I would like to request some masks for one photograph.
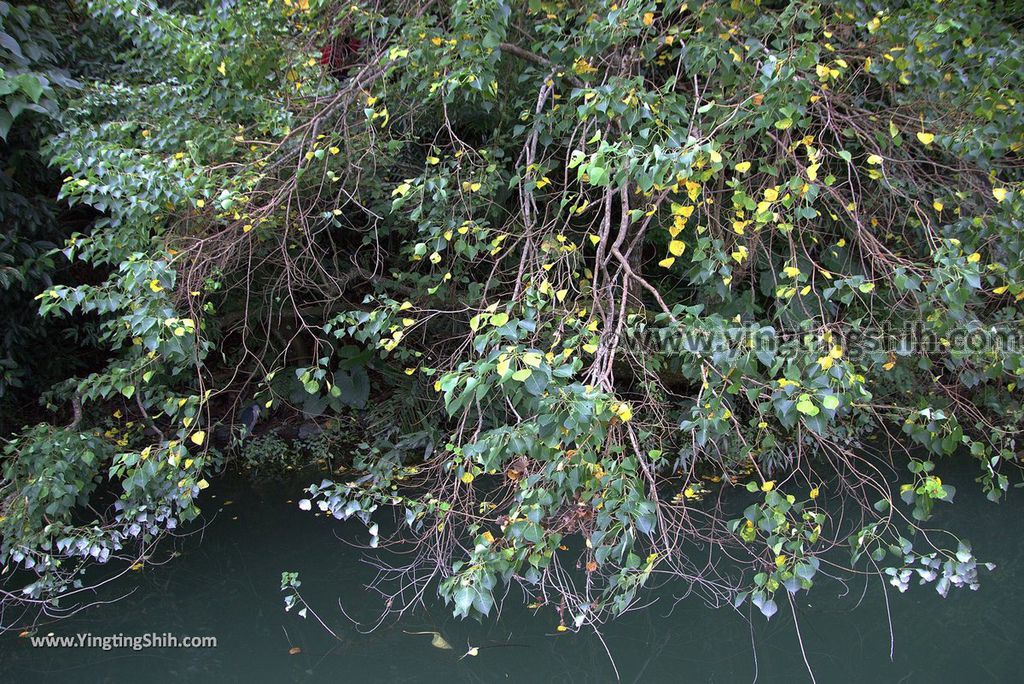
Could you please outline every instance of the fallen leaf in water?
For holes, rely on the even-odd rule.
[[[28,631],[23,631],[19,633],[19,638],[25,638],[30,636],[32,632]]]
[[[133,564],[129,569],[133,571],[137,571],[141,570],[144,566],[144,563],[140,562]]]
[[[464,655],[460,657],[460,660],[468,656],[477,656],[479,653],[479,647],[470,647]]]
[[[297,646],[292,646],[288,651],[289,655],[294,655],[299,654],[303,651],[302,650],[301,648]]]
[[[431,635],[432,637],[431,645],[435,648],[443,650],[451,650],[452,647],[439,632],[432,631],[414,632],[405,631],[406,634],[415,635]]]

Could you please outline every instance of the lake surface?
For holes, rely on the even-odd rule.
[[[0,637],[0,681],[7,682],[517,682],[607,682],[615,679],[603,646],[592,633],[556,633],[557,617],[552,609],[534,615],[511,596],[500,621],[455,620],[440,601],[370,634],[361,634],[338,610],[339,598],[351,618],[370,623],[382,608],[378,597],[363,588],[375,571],[362,561],[365,552],[345,542],[367,538],[359,522],[341,523],[298,510],[302,487],[317,478],[310,476],[262,486],[229,476],[216,483],[204,508],[207,523],[202,532],[171,543],[182,554],[168,564],[132,572],[98,599],[117,601],[43,627],[39,633],[103,635],[161,633],[217,637],[217,648],[128,650],[34,648],[27,639],[11,634]],[[980,560],[997,563],[995,572],[982,572],[979,592],[955,591],[944,601],[929,587],[912,586],[906,594],[889,593],[895,640],[892,661],[885,599],[878,580],[848,587],[822,577],[809,594],[801,593],[797,614],[807,654],[818,682],[1021,682],[1020,648],[1024,641],[1024,545],[1018,524],[1024,516],[1024,494],[1015,490],[1002,505],[987,503],[966,469],[957,476],[945,462],[938,471],[957,486],[956,518]],[[770,622],[728,609],[710,609],[695,599],[674,603],[670,592],[663,591],[657,604],[607,625],[602,632],[625,682],[809,682],[790,613],[785,604]],[[284,611],[279,579],[284,570],[300,572],[303,597],[341,638],[336,640],[314,621]],[[432,648],[430,636],[407,635],[404,631],[439,631],[454,649]],[[469,645],[484,645],[477,657],[460,658]],[[936,525],[949,522],[940,510]]]

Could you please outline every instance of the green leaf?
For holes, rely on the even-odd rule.
[[[524,368],[519,370],[512,374],[511,378],[518,382],[524,382],[531,377],[533,371],[529,368]]]
[[[819,412],[819,408],[812,402],[808,399],[803,399],[797,403],[796,408],[801,413],[810,416],[816,416]]]

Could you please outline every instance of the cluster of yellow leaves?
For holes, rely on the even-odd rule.
[[[614,402],[611,407],[611,411],[623,422],[628,422],[633,416],[632,408],[628,402]]]
[[[686,249],[686,243],[678,237],[681,232],[686,225],[687,221],[694,211],[695,207],[692,205],[683,205],[674,202],[670,205],[673,219],[672,225],[668,228],[671,238],[668,248],[671,255],[659,261],[659,267],[668,268],[674,264],[676,257],[682,256]]]
[[[817,363],[821,366],[823,370],[827,370],[831,369],[835,361],[842,359],[843,355],[843,349],[837,345],[832,347],[828,354],[818,358]]]
[[[573,64],[573,69],[577,74],[586,75],[596,73],[599,69],[591,65],[590,61],[579,57]]]

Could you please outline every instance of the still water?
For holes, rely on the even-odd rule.
[[[370,634],[361,634],[338,610],[339,599],[352,619],[370,622],[380,609],[380,600],[363,589],[373,574],[362,551],[345,542],[366,537],[359,522],[342,523],[300,511],[296,504],[311,477],[257,486],[241,479],[222,478],[204,510],[208,515],[204,529],[174,543],[181,555],[166,565],[135,571],[97,599],[120,599],[39,629],[42,634],[140,635],[150,633],[217,637],[217,648],[128,650],[33,648],[26,637],[0,636],[0,682],[45,682],[607,682],[615,679],[603,646],[593,634],[557,633],[554,611],[533,615],[510,600],[500,622],[456,621],[439,601]],[[845,587],[823,577],[800,601],[797,614],[806,651],[818,682],[1021,682],[1019,649],[1024,640],[1024,542],[1018,528],[1024,513],[1024,494],[1017,490],[1001,505],[986,502],[966,470],[958,476],[942,471],[943,478],[957,484],[957,531],[970,539],[980,560],[997,563],[994,573],[982,572],[979,592],[954,592],[944,601],[929,587],[914,586],[905,594],[889,593],[895,641],[892,660],[885,600],[877,578],[867,585]],[[624,682],[809,682],[791,616],[785,605],[771,621],[726,609],[711,610],[695,599],[675,604],[667,591],[656,604],[609,624],[603,632]],[[341,638],[336,640],[314,621],[284,611],[280,580],[282,570],[300,572],[303,597]],[[433,649],[430,636],[409,635],[405,631],[438,631],[452,646],[452,650]],[[482,646],[477,657],[460,658],[469,645]]]

